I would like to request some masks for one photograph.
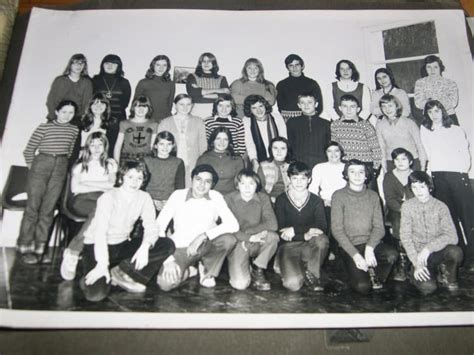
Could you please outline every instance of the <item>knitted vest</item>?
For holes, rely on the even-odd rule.
[[[273,190],[273,186],[274,186],[278,179],[278,170],[280,167],[280,170],[285,187],[287,188],[289,184],[289,178],[287,172],[289,165],[288,163],[284,163],[279,166],[273,162],[264,161],[260,163],[263,173],[265,177],[265,184],[264,188],[267,193],[269,193]]]
[[[194,74],[194,76],[196,80],[197,86],[203,89],[215,89],[220,88],[221,82],[223,77],[219,76],[218,78],[200,77]]]

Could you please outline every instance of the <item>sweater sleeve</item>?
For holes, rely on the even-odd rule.
[[[457,107],[458,103],[458,89],[457,85],[453,80],[447,79],[447,84],[444,89],[443,92],[443,101],[442,99],[444,105],[447,110],[452,109],[454,110]]]
[[[440,219],[438,224],[439,228],[438,235],[430,240],[425,246],[431,253],[439,251],[446,247],[448,245],[456,245],[458,241],[457,233],[452,219],[448,207],[443,203],[439,201],[436,205],[436,210],[432,212],[432,216],[436,216]]]
[[[235,152],[240,156],[244,156],[246,149],[245,134],[243,122],[239,119],[239,123],[236,129],[235,135],[236,139],[234,143],[236,146]]]
[[[93,89],[92,80],[88,77],[86,77],[82,80],[85,80],[84,85],[84,91],[82,97],[82,103],[81,107],[83,112],[79,112],[78,115],[82,116],[84,114],[93,95]]]
[[[343,195],[342,195],[336,191],[333,195],[331,205],[331,228],[332,234],[337,241],[341,247],[346,252],[352,257],[359,253],[348,237],[345,231],[344,220],[344,206]]]
[[[394,181],[395,177],[390,173],[386,173],[384,177],[383,184],[383,190],[386,203],[388,209],[396,212],[400,212],[402,204],[402,201],[399,195],[398,191],[396,187],[396,181]]]
[[[135,99],[140,96],[144,95],[144,79],[143,79],[139,81],[135,89],[134,95],[134,99]]]
[[[131,87],[129,82],[127,79],[123,78],[122,91],[123,89],[122,94],[120,97],[120,101],[121,109],[124,110],[127,108],[130,102],[131,94]]]
[[[414,266],[417,262],[417,253],[413,239],[413,213],[414,211],[410,208],[409,204],[403,204],[401,208],[401,214],[400,235],[400,239],[409,259]]]
[[[104,193],[97,201],[97,205],[94,217],[95,228],[93,237],[94,243],[94,253],[97,264],[102,265],[109,265],[109,257],[107,239],[107,231],[110,224],[113,220],[112,211],[113,213],[113,200],[110,194]]]
[[[33,133],[29,140],[25,149],[23,153],[25,160],[28,165],[32,164],[33,161],[35,156],[35,153],[41,141],[44,136],[46,128],[45,124],[40,124]]]
[[[277,93],[276,98],[277,103],[279,112],[283,111],[282,110],[283,101],[284,99],[281,87],[281,81],[277,83],[276,89]]]
[[[275,214],[277,219],[278,225],[278,231],[289,226],[288,225],[286,218],[287,216],[285,210],[285,204],[284,193],[282,194],[276,198],[275,207]],[[278,234],[281,236],[281,233]]]
[[[365,129],[365,134],[368,141],[369,146],[372,152],[372,157],[374,165],[374,168],[377,169],[381,164],[383,158],[382,156],[382,152],[376,132],[373,126],[368,122],[366,122]]]
[[[225,76],[222,76],[222,78],[220,82],[220,88],[229,88],[229,85]]]
[[[317,99],[318,103],[317,111],[321,113],[322,112],[324,111],[323,98],[321,89],[318,83],[314,80],[312,80],[313,83],[311,91],[315,98]]]
[[[426,167],[427,157],[424,147],[421,141],[420,132],[420,130],[416,123],[410,120],[409,122],[410,134],[411,135],[417,150],[419,161],[420,159],[421,170],[425,170]]]
[[[144,233],[143,242],[148,242],[152,247],[156,242],[158,238],[158,227],[155,222],[156,215],[155,211],[155,207],[152,199],[149,193],[144,192],[144,199],[140,216],[141,217],[144,229]]]
[[[397,89],[398,97],[398,98],[402,106],[402,116],[407,117],[409,117],[411,114],[411,104],[410,106],[409,98],[407,94],[404,90],[400,89],[398,91]]]
[[[247,95],[243,92],[242,87],[242,83],[240,79],[236,79],[231,85],[230,88],[231,92],[231,96],[233,97],[236,104],[238,105],[242,105]]]
[[[175,178],[175,187],[174,185],[175,190],[181,189],[185,188],[185,169],[183,160],[180,159],[176,173]]]
[[[227,205],[222,195],[218,191],[213,191],[211,198],[215,204],[215,205],[222,223],[209,230],[206,233],[210,240],[217,238],[217,237],[226,233],[236,233],[239,229],[239,224],[237,220]]]
[[[378,141],[381,152],[382,158],[385,161],[388,155],[386,151],[386,146],[383,134],[383,130],[382,125],[384,124],[380,121],[382,120],[378,120],[375,128],[376,130],[377,139]],[[383,162],[382,165],[384,165]]]
[[[321,168],[320,164],[318,164],[313,167],[312,172],[311,184],[309,186],[309,191],[314,194],[319,196],[320,192],[321,178]]]
[[[244,127],[244,131],[245,143],[248,156],[249,160],[251,161],[255,159],[257,159],[257,154],[255,144],[253,141],[253,139],[251,131],[251,121],[250,123],[251,118],[247,117],[243,118]]]
[[[259,196],[261,200],[262,204],[262,218],[259,224],[255,226],[251,227],[244,231],[246,234],[251,235],[259,233],[263,231],[277,231],[278,227],[278,223],[269,198],[266,194],[260,194]]]
[[[371,114],[370,110],[371,100],[371,95],[370,90],[368,86],[364,84],[362,84],[362,92],[363,90],[362,97],[362,108],[360,112],[359,111],[359,116],[365,120],[367,120]]]
[[[372,214],[372,228],[367,245],[368,245],[374,248],[380,243],[385,234],[385,228],[382,210],[380,202],[379,197],[375,192],[372,196],[373,213]]]
[[[194,103],[199,102],[202,98],[202,88],[198,87],[193,87],[197,85],[197,83],[196,78],[194,74],[189,74],[187,78],[186,86],[186,90],[188,94],[192,97]]]
[[[178,190],[173,192],[160,212],[155,222],[158,230],[158,237],[166,237],[166,230],[171,220],[174,216],[176,212],[179,207],[180,201],[180,194],[183,190]]]
[[[207,149],[207,142],[206,135],[205,126],[202,120],[200,118],[198,122],[198,128],[197,126],[198,132],[198,154],[200,154],[204,153]]]
[[[276,101],[277,91],[273,83],[268,83],[265,88],[264,98],[266,99],[268,103],[272,106],[274,105]]]
[[[427,102],[427,98],[425,96],[424,87],[424,83],[423,79],[419,79],[415,82],[414,93],[414,101],[415,105],[418,109],[423,110],[426,102]]]
[[[62,83],[62,76],[59,76],[54,79],[47,97],[46,105],[48,110],[48,114],[47,117],[49,120],[53,120],[56,118],[55,111],[56,107],[59,102],[59,97],[63,94],[64,90]]]

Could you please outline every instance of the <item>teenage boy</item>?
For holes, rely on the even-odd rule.
[[[265,271],[278,246],[279,238],[277,233],[278,225],[269,196],[261,191],[262,185],[259,176],[250,169],[242,169],[235,178],[236,191],[232,192],[225,196],[225,200],[239,222],[240,229],[235,235],[238,241],[234,249],[228,257],[230,282],[232,287],[242,290],[247,288],[252,282],[252,287],[260,291],[267,291],[271,289],[271,285],[265,276]]]
[[[360,105],[358,100],[352,95],[342,95],[339,107],[342,113],[341,119],[332,122],[331,127],[331,140],[340,143],[345,153],[343,161],[348,161],[352,159],[356,159],[362,162],[372,170],[373,178],[370,188],[376,191],[376,177],[380,169],[382,160],[382,153],[377,136],[376,132],[373,126],[366,120],[361,119],[358,115],[360,111]]]
[[[317,98],[311,93],[305,93],[298,96],[298,106],[302,112],[300,116],[293,118],[287,122],[287,130],[288,140],[293,150],[295,160],[304,162],[311,169],[317,164],[327,161],[325,152],[325,148],[331,140],[330,122],[319,117],[317,110],[319,103]]]
[[[350,287],[357,292],[363,294],[368,294],[371,288],[376,289],[384,287],[379,281],[385,281],[398,257],[397,252],[391,245],[381,243],[385,230],[380,200],[377,193],[366,188],[367,181],[370,177],[368,167],[360,161],[354,159],[346,162],[343,172],[344,179],[348,182],[347,186],[333,193],[331,204],[331,228],[332,234],[344,252],[340,253],[346,267]]]
[[[301,115],[301,110],[297,104],[299,95],[305,93],[311,93],[317,100],[319,104],[318,113],[322,112],[323,106],[322,96],[320,87],[316,81],[305,76],[303,72],[305,67],[303,59],[299,55],[291,54],[285,58],[285,65],[289,72],[289,76],[281,81],[277,85],[277,104],[280,112],[285,121],[287,121],[291,118],[296,117]]]
[[[277,197],[275,205],[275,212],[277,217],[280,236],[283,242],[277,254],[281,272],[283,286],[292,291],[298,291],[305,284],[314,291],[323,291],[323,281],[321,277],[321,266],[328,253],[329,241],[325,231],[327,227],[323,199],[309,192],[308,187],[311,180],[311,171],[306,164],[298,161],[290,164],[288,171],[290,182],[288,190]]]
[[[444,203],[431,196],[433,185],[432,181],[426,173],[421,171],[414,171],[409,175],[408,183],[415,197],[403,203],[401,210],[400,238],[403,246],[412,265],[410,276],[412,282],[422,294],[426,295],[434,292],[437,288],[434,277],[436,273],[439,284],[451,291],[458,290],[457,277],[457,269],[462,261],[463,255],[461,248],[456,245],[458,241],[457,233],[448,209]]]
[[[177,190],[171,195],[156,221],[159,231],[159,236],[164,236],[172,218],[174,222],[174,233],[169,237],[174,241],[176,248],[175,252],[163,264],[158,275],[157,283],[162,290],[167,291],[177,288],[189,277],[194,276],[195,269],[193,265],[199,262],[199,269],[200,285],[210,288],[216,286],[215,278],[219,273],[225,259],[235,246],[236,241],[232,233],[238,232],[239,226],[237,221],[225,202],[223,197],[219,192],[212,190],[218,180],[218,175],[211,165],[203,164],[197,166],[192,170],[191,177],[192,181],[191,188]],[[219,218],[221,223],[217,224]]]

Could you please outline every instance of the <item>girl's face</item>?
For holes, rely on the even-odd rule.
[[[379,72],[376,76],[376,79],[382,88],[390,88],[392,85],[389,75],[383,72]]]
[[[285,161],[288,152],[288,148],[285,142],[277,141],[272,144],[272,152],[274,160],[281,162]]]
[[[231,114],[232,110],[232,106],[231,101],[222,101],[217,104],[217,111],[219,116],[224,118],[229,116]]]
[[[250,106],[251,112],[255,117],[258,120],[265,120],[266,118],[266,108],[264,104],[260,102],[257,102]]]
[[[182,98],[182,99],[178,101],[175,105],[177,113],[184,115],[188,115],[191,111],[193,106],[192,101],[190,98]]]
[[[142,172],[135,169],[129,169],[131,170],[127,171],[123,177],[123,182],[122,187],[125,191],[129,192],[133,192],[138,191],[141,187],[143,183],[144,179],[143,173]]]
[[[333,163],[337,163],[341,161],[341,152],[338,146],[331,146],[327,148],[326,152],[328,159],[329,162]]]
[[[85,61],[83,60],[73,60],[70,67],[70,72],[74,74],[80,75],[84,69],[85,65]]]
[[[159,60],[155,62],[154,69],[154,74],[157,76],[163,76],[166,72],[168,68],[167,61],[165,60]]]
[[[105,73],[110,74],[115,74],[118,68],[118,64],[116,63],[109,62],[105,62],[103,65],[103,66]]]
[[[291,189],[297,192],[301,192],[306,191],[310,182],[310,178],[308,178],[305,174],[301,173],[296,175],[292,175],[290,178],[290,187]]]
[[[386,117],[390,119],[394,119],[397,118],[397,106],[395,102],[393,101],[388,101],[390,102],[382,103],[381,106],[381,110]]]
[[[399,154],[393,161],[395,166],[398,171],[406,171],[410,170],[410,163],[411,163],[408,157],[404,154]]]
[[[218,153],[225,153],[229,145],[229,138],[227,134],[223,132],[219,132],[221,133],[218,133],[214,141],[214,151]]]
[[[204,73],[208,73],[208,74],[212,72],[213,67],[213,63],[212,59],[206,56],[204,56],[201,65],[201,67]]]
[[[94,139],[93,138],[89,145],[89,150],[92,157],[92,158],[97,159],[104,153],[105,149],[104,144],[101,139],[97,138]]]
[[[423,182],[415,182],[411,184],[411,188],[413,193],[417,199],[421,202],[427,202],[430,196],[430,192],[428,186]]]
[[[99,100],[95,100],[92,104],[91,107],[91,111],[94,115],[95,116],[101,116],[106,110],[107,104]]]
[[[252,177],[244,176],[243,175],[238,183],[237,188],[239,191],[241,196],[244,200],[248,201],[253,198],[256,192],[257,187],[257,183],[255,181]]]
[[[428,75],[429,76],[440,76],[441,74],[441,72],[440,67],[438,62],[434,62],[426,64],[425,68]]]
[[[339,71],[341,79],[347,80],[351,80],[353,72],[348,63],[344,62],[342,62],[339,66]]]
[[[350,165],[348,169],[348,178],[350,186],[358,188],[362,187],[365,183],[366,179],[365,167],[362,165]]]
[[[435,106],[433,107],[427,111],[428,115],[435,125],[436,124],[442,124],[443,115],[442,111],[439,107]]]
[[[171,141],[164,139],[159,139],[155,147],[157,149],[157,153],[159,158],[164,158],[164,159],[168,158],[174,147],[174,145]]]
[[[256,80],[258,76],[260,71],[258,66],[254,63],[250,63],[250,64],[246,66],[246,72],[249,79],[249,80],[254,81]]]
[[[75,108],[71,105],[66,105],[59,109],[60,110],[55,111],[58,123],[67,123],[71,121],[74,118],[75,114]]]
[[[145,118],[148,112],[148,106],[140,104],[136,104],[134,109],[135,111],[135,117],[138,118]]]

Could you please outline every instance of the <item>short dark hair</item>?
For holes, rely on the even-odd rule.
[[[355,82],[359,80],[360,75],[355,65],[352,61],[345,59],[341,59],[336,65],[335,75],[337,80],[340,80],[341,75],[340,74],[340,65],[344,63],[346,63],[352,71],[351,81],[352,80]]]
[[[175,103],[173,104],[176,104],[181,100],[186,98],[191,100],[192,103],[193,101],[193,100],[191,96],[185,93],[183,93],[176,95],[176,97],[175,97],[173,102]]]
[[[363,162],[357,159],[349,159],[345,164],[343,171],[343,176],[344,180],[349,181],[348,174],[348,170],[350,166],[358,165],[359,166],[364,166],[365,172],[365,184],[369,183],[372,177],[372,169],[369,165],[369,164]]]
[[[262,96],[258,95],[248,95],[244,101],[244,115],[250,118],[254,118],[254,116],[252,112],[251,111],[251,106],[259,102],[263,104],[265,106],[266,110],[266,114],[268,114],[272,112],[272,107],[268,101]]]
[[[295,54],[291,54],[287,56],[284,61],[286,67],[295,60],[300,61],[298,62],[302,65],[300,66],[304,66],[304,61],[299,55]]]
[[[319,100],[318,99],[313,93],[309,92],[306,92],[299,95],[298,95],[297,99],[297,103],[299,103],[300,99],[310,97],[314,99],[316,101],[314,102],[319,104]]]
[[[78,110],[78,106],[75,101],[71,100],[62,100],[57,105],[56,104],[55,111],[59,111],[61,109],[66,106],[73,106],[75,110],[75,115],[73,116],[77,116],[79,114]]]
[[[255,182],[257,186],[256,191],[257,193],[261,191],[262,187],[262,183],[260,178],[257,173],[256,173],[252,170],[247,168],[243,168],[245,169],[240,170],[238,174],[234,177],[234,182],[236,189],[242,178],[243,177],[247,177],[252,178]]]
[[[273,144],[276,142],[282,142],[286,144],[287,148],[287,154],[285,160],[285,162],[289,163],[293,161],[293,153],[292,148],[287,138],[279,136],[274,138],[270,141],[270,142],[268,146],[268,157],[269,155],[268,161],[270,161],[270,162],[274,160],[274,158],[272,150]]]
[[[116,186],[117,188],[123,184],[123,178],[126,174],[130,170],[134,169],[143,174],[143,182],[141,188],[142,190],[148,182],[149,174],[146,164],[144,162],[137,160],[125,160],[121,162],[120,167],[117,173]]]
[[[229,94],[222,94],[214,101],[212,111],[212,115],[214,116],[218,115],[217,107],[219,103],[223,102],[224,101],[230,101],[232,109],[230,115],[231,117],[235,117],[237,116],[235,99],[234,101],[233,97]]]
[[[300,161],[296,161],[291,163],[290,164],[287,171],[288,177],[290,177],[296,175],[304,174],[307,178],[311,178],[312,174],[311,170],[307,164],[303,162]]]
[[[401,147],[394,149],[391,153],[392,160],[395,160],[398,156],[403,154],[407,157],[410,162],[410,167],[412,166],[414,161],[414,157],[412,153],[406,149]]]
[[[411,190],[411,188],[413,183],[425,183],[428,188],[429,188],[430,192],[434,190],[434,186],[433,182],[431,178],[426,172],[422,171],[413,171],[408,177],[408,184]]]
[[[343,101],[349,101],[354,102],[356,103],[358,107],[360,107],[360,103],[358,99],[353,95],[349,94],[344,94],[346,95],[341,96],[339,104],[341,105]]]
[[[341,159],[345,154],[344,150],[341,144],[335,141],[330,141],[324,148],[325,153],[330,147],[334,146],[338,147],[341,153]]]
[[[103,66],[106,62],[118,64],[117,69],[114,75],[118,77],[123,77],[125,74],[123,70],[123,64],[121,59],[118,55],[112,54],[107,54],[103,59],[100,65],[100,70],[99,75],[104,75],[105,71]]]
[[[198,165],[192,170],[191,175],[191,179],[192,179],[197,175],[203,172],[211,173],[212,177],[212,182],[213,180],[212,188],[214,188],[217,183],[219,179],[218,175],[214,168],[211,165],[207,164],[201,164],[199,165]]]
[[[440,70],[440,74],[441,74],[445,71],[445,67],[442,61],[438,56],[434,55],[430,55],[426,57],[425,57],[423,65],[421,68],[421,76],[423,77],[427,77],[428,75],[426,68],[426,65],[429,64],[436,62],[439,64]]]

